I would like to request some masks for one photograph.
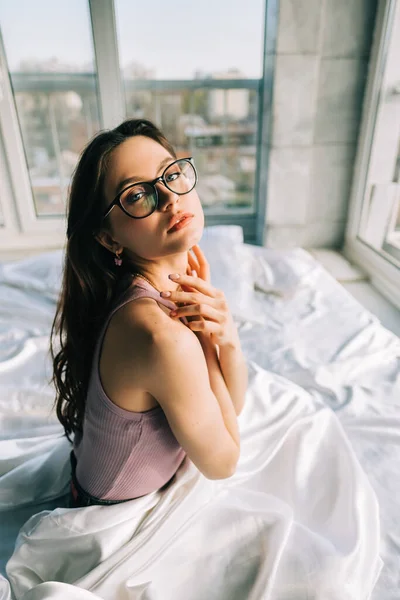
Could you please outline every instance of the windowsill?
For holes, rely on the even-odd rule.
[[[370,282],[366,281],[364,282],[349,282],[342,284],[360,303],[372,313],[378,317],[384,327],[388,329],[400,337],[400,311],[393,305],[372,286]]]
[[[388,236],[388,242],[400,250],[400,229],[396,229],[392,234]]]
[[[368,310],[377,317],[385,328],[391,331],[400,337],[400,311],[371,284],[367,275],[358,268],[350,263],[344,256],[337,252],[331,250],[317,249],[307,249],[317,261],[321,263],[336,280],[344,286],[346,290]]]
[[[54,244],[48,247],[39,244],[30,247],[17,249],[5,250],[0,249],[0,262],[16,261],[25,259],[26,258],[48,252],[52,252],[59,249],[62,249],[62,245],[58,243],[59,244]]]

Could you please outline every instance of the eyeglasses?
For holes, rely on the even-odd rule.
[[[167,166],[161,175],[152,181],[135,183],[128,186],[119,193],[108,207],[103,215],[103,219],[107,216],[116,204],[130,217],[138,219],[146,217],[150,215],[157,209],[159,201],[158,193],[155,184],[160,181],[164,184],[167,189],[179,195],[183,195],[188,193],[193,190],[197,182],[197,173],[191,157],[179,159]]]

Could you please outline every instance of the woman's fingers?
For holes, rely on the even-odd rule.
[[[192,248],[193,251],[197,260],[198,261],[200,266],[207,265],[208,265],[208,263],[206,258],[203,252],[198,244],[195,244]]]
[[[196,271],[191,268],[189,264],[188,263],[186,270],[186,275],[196,277],[197,275]],[[179,285],[178,288],[178,292],[180,288],[181,289],[184,291],[195,291],[195,289],[189,286],[185,285]]]
[[[198,273],[199,271],[199,266],[198,262],[194,256],[192,255],[190,251],[188,253],[188,262],[191,269],[191,270],[195,269]]]
[[[184,275],[177,275],[171,274],[170,279],[177,282],[181,286],[187,286],[191,287],[207,296],[213,297],[215,298],[221,295],[221,292],[213,287],[210,282],[204,280],[200,277],[191,275],[192,276]],[[180,292],[170,292],[169,296],[172,301],[174,301],[174,297]],[[177,300],[184,301],[180,296]],[[161,295],[165,296],[165,292],[161,292]]]
[[[204,257],[203,262],[203,267],[199,262],[195,256],[189,251],[188,254],[188,261],[191,269],[196,271],[196,275],[206,281],[210,282],[210,272],[207,261]],[[192,250],[196,247],[194,246]]]
[[[221,312],[212,306],[207,304],[198,304],[186,305],[177,309],[172,310],[169,314],[173,317],[179,316],[180,317],[197,317],[193,320],[199,320],[205,318],[212,321],[219,322],[221,321]]]
[[[201,277],[207,281],[210,281],[210,267],[208,262],[204,254],[199,245],[195,244],[192,248],[193,253],[194,253],[198,263],[199,267],[199,272],[201,273]]]

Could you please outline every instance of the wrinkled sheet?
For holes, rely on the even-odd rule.
[[[0,599],[78,598],[191,599],[355,599],[391,600],[397,598],[400,581],[400,531],[397,501],[400,491],[400,344],[398,338],[383,328],[379,321],[359,305],[305,250],[276,251],[235,242],[235,270],[231,253],[216,252],[212,243],[204,244],[211,266],[214,284],[223,287],[233,311],[249,366],[249,384],[245,406],[238,420],[243,448],[236,474],[227,480],[209,481],[186,458],[171,488],[118,506],[64,509],[69,475],[69,446],[50,408],[55,393],[45,380],[51,377],[47,338],[55,308],[53,295],[31,285],[23,286],[0,273],[0,472],[1,566],[6,579],[0,580]]]

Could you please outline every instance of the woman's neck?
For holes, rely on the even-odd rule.
[[[155,263],[148,265],[144,265],[135,269],[135,272],[145,278],[159,291],[175,291],[179,286],[179,281],[172,281],[169,277],[170,274],[179,273],[177,274],[186,275],[188,264],[187,253],[183,256],[176,257],[176,260],[170,261],[167,263]]]

